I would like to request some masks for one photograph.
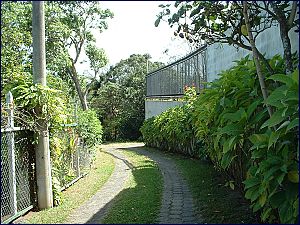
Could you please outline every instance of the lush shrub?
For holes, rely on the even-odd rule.
[[[190,107],[184,106],[171,109],[154,118],[146,120],[141,130],[146,144],[154,147],[163,148],[173,151],[189,152],[183,149],[189,147],[192,139],[194,148],[198,154],[208,155],[217,169],[224,171],[233,187],[245,188],[245,198],[250,199],[254,211],[260,210],[262,221],[290,223],[296,222],[298,215],[298,190],[299,174],[297,164],[299,159],[298,150],[298,139],[297,130],[299,121],[298,114],[298,70],[291,75],[284,75],[284,64],[280,56],[275,56],[269,61],[276,74],[270,75],[264,67],[263,72],[266,77],[266,83],[269,94],[267,102],[263,101],[254,62],[246,58],[238,62],[236,66],[220,74],[220,78],[211,84],[211,88],[203,91],[195,101],[192,96],[186,97],[190,103]],[[272,106],[273,114],[270,119],[264,103]],[[204,148],[199,144],[204,142]]]
[[[273,106],[274,114],[257,129],[257,133],[250,136],[249,139],[252,143],[251,152],[251,159],[247,179],[245,180],[246,198],[251,200],[254,211],[262,209],[262,221],[274,222],[279,217],[281,223],[296,223],[299,213],[299,171],[298,167],[299,159],[298,129],[299,123],[299,106],[298,104],[299,100],[298,96],[299,88],[299,74],[297,69],[293,74],[289,75],[281,74],[275,74],[267,79],[282,83],[269,96],[266,103]]]
[[[170,109],[164,112],[157,117],[153,117],[145,121],[141,129],[143,136],[144,141],[147,146],[156,147],[165,150],[170,151],[174,151],[192,156],[203,156],[203,151],[201,151],[201,142],[196,140],[195,133],[194,129],[192,125],[192,114],[194,110],[194,102],[196,97],[196,93],[194,88],[190,87],[186,87],[184,99],[187,103],[182,106],[178,106]]]
[[[102,142],[102,135],[103,133],[101,123],[98,118],[96,113],[94,110],[88,109],[90,110],[83,111],[79,111],[78,114],[78,130],[80,137],[82,137],[87,145],[91,147],[95,145],[103,143]]]

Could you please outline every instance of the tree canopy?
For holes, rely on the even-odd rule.
[[[63,79],[68,83],[73,94],[77,93],[82,106],[84,110],[88,108],[86,94],[89,86],[86,87],[90,81],[81,74],[78,74],[76,66],[80,55],[85,51],[89,59],[92,70],[98,73],[100,68],[104,66],[108,63],[104,50],[96,47],[94,35],[96,31],[100,33],[107,29],[107,19],[113,18],[113,14],[110,10],[101,8],[101,4],[96,1],[83,2],[81,1],[74,1],[70,2],[45,2],[46,47],[46,52],[47,68],[48,74],[52,74]],[[32,7],[30,2],[3,2],[1,10],[2,16],[1,24],[2,34],[1,42],[2,44],[1,71],[3,78],[3,85],[8,86],[6,84],[13,83],[14,78],[25,72],[32,73],[32,39],[31,34],[32,26],[31,11]],[[12,75],[13,71],[17,72]]]
[[[104,125],[104,135],[107,140],[125,139],[136,140],[140,135],[139,127],[143,124],[145,111],[144,100],[146,95],[145,82],[145,77],[147,73],[147,60],[150,67],[153,71],[164,65],[162,63],[150,61],[151,57],[147,54],[142,55],[138,54],[133,54],[127,59],[122,60],[114,66],[111,67],[108,72],[104,75],[105,79],[102,84],[97,87],[96,93],[91,101],[94,108],[97,108],[99,115]]]
[[[162,11],[158,15],[154,25],[158,26],[161,20],[166,20],[170,26],[175,28],[174,35],[188,40],[195,45],[198,46],[204,43],[208,44],[219,43],[225,43],[251,51],[252,49],[250,44],[243,13],[243,2],[239,1],[176,1],[173,8],[170,4],[161,4]],[[299,27],[298,23],[299,19],[296,18],[297,3],[279,1],[273,2],[262,1],[258,2],[253,1],[248,4],[249,18],[249,22],[253,35],[254,43],[261,33],[273,26],[279,23],[281,37],[285,51],[284,54],[288,67],[289,72],[293,70],[291,49],[290,48],[290,40],[288,36],[288,32],[295,27]],[[258,52],[260,58],[266,62],[262,53]],[[267,65],[269,70],[272,69]],[[175,8],[175,12],[171,9]]]

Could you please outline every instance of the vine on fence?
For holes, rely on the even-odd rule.
[[[102,128],[101,124],[93,110],[81,111],[77,111],[78,121],[74,118],[74,107],[71,103],[71,98],[65,95],[62,90],[65,84],[60,80],[51,76],[49,82],[54,88],[37,84],[33,84],[30,78],[14,81],[16,82],[10,86],[15,99],[14,105],[18,107],[16,115],[18,125],[27,127],[29,129],[39,133],[39,126],[38,121],[41,119],[45,120],[49,128],[50,139],[49,137],[52,169],[52,184],[54,201],[54,205],[60,204],[61,200],[61,188],[80,175],[75,171],[80,171],[79,164],[77,166],[74,158],[79,157],[82,164],[87,154],[93,156],[95,152],[95,145],[100,144],[102,140]],[[75,124],[78,123],[75,127],[64,127],[63,124]],[[38,115],[35,110],[42,107],[42,112]],[[80,149],[80,155],[76,156],[77,147]],[[81,142],[80,148],[79,142]]]

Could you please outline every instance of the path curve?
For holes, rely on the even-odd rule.
[[[131,172],[130,166],[127,162],[121,151],[109,146],[103,145],[102,148],[103,151],[114,156],[115,168],[112,174],[108,180],[104,185],[95,195],[82,205],[73,212],[67,219],[64,223],[69,224],[98,224],[101,220],[107,213],[109,209],[113,203],[113,199],[124,189],[125,183],[128,179]]]
[[[71,224],[73,223],[80,224],[86,223],[91,224],[96,224],[101,222],[114,202],[113,199],[124,189],[125,184],[131,173],[132,164],[131,166],[122,153],[122,150],[127,149],[148,157],[157,163],[163,177],[164,188],[160,212],[155,223],[162,224],[193,224],[202,223],[201,218],[196,216],[195,209],[192,196],[187,184],[172,159],[160,152],[155,152],[146,150],[143,143],[115,143],[117,144],[102,145],[102,150],[114,156],[116,166],[112,175],[104,186],[89,200],[74,211],[65,222]]]

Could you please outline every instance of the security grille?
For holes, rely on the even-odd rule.
[[[146,76],[147,97],[164,97],[169,96],[184,95],[184,88],[187,86],[194,86],[198,94],[205,86],[205,82],[207,81],[206,69],[205,65],[206,59],[205,54],[206,46],[204,46],[183,58],[177,61],[150,73]]]

